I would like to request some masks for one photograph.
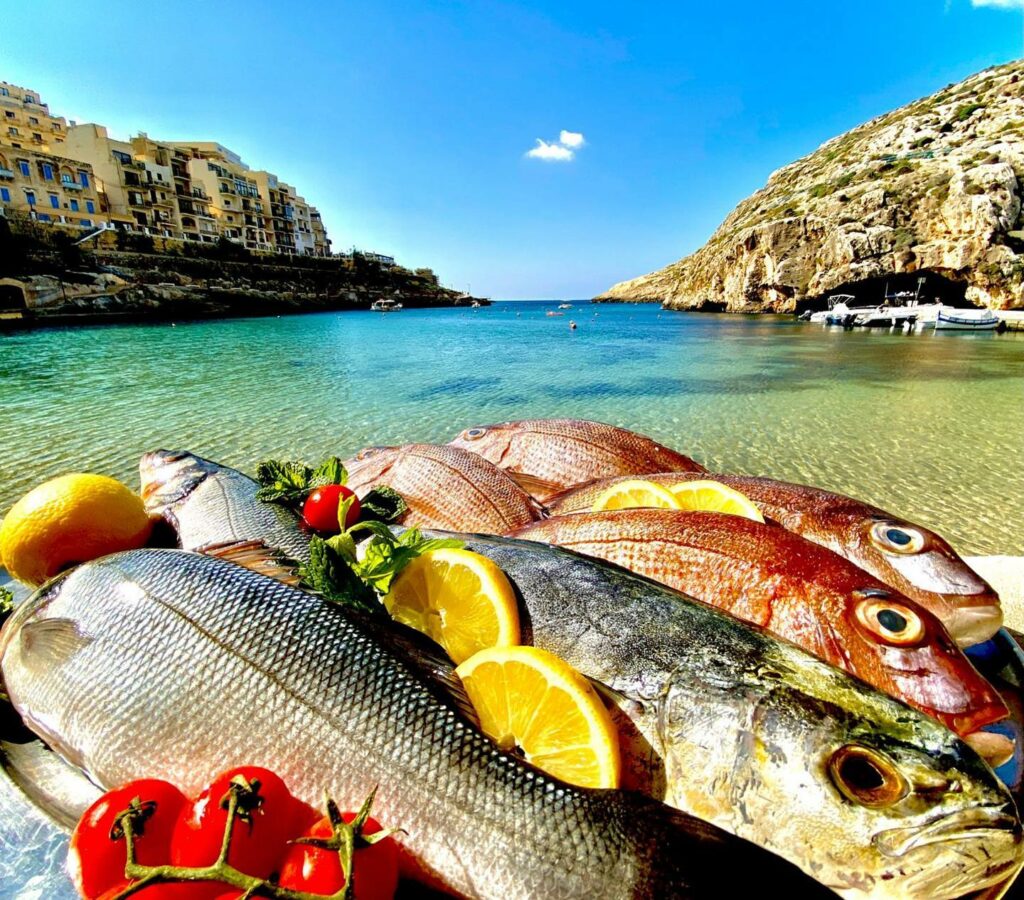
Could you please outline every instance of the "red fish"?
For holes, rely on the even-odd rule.
[[[446,445],[411,444],[403,446],[367,448],[345,463],[349,476],[347,484],[361,499],[371,488],[384,484],[396,490],[408,504],[409,510],[401,521],[405,525],[457,531],[499,534],[527,524],[541,515],[541,507],[504,472],[472,453]]]
[[[1003,624],[998,594],[964,562],[946,540],[926,528],[849,497],[812,487],[757,477],[681,472],[643,476],[647,480],[666,486],[709,477],[739,491],[756,504],[764,516],[815,543],[831,549],[935,614],[962,647],[988,640]],[[553,516],[590,509],[600,493],[617,479],[603,479],[551,498],[548,505]]]
[[[472,427],[463,431],[451,444],[477,454],[506,471],[535,498],[542,502],[555,493],[597,478],[669,471],[705,472],[704,468],[688,457],[639,434],[610,425],[578,419],[535,419]]]
[[[998,693],[979,675],[936,617],[836,554],[778,526],[726,514],[644,509],[562,515],[520,529],[513,536],[557,545],[616,563],[763,627],[936,718],[963,737],[1009,714]]]

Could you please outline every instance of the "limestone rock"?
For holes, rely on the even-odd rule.
[[[994,308],[1024,308],[1024,225],[1021,221],[1024,168],[1024,61],[987,70],[824,143],[817,151],[771,174],[765,187],[737,206],[700,250],[662,270],[614,285],[596,300],[661,301],[670,308],[786,312],[867,279],[931,273],[962,285],[967,301]]]

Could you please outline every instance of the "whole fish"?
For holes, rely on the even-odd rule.
[[[469,549],[488,556],[509,576],[520,598],[524,640],[554,652],[597,681],[607,701],[615,705],[628,784],[781,854],[847,898],[954,898],[1006,879],[1021,862],[1021,831],[1009,793],[976,753],[940,723],[757,627],[626,570],[558,547],[480,535],[462,535]]]
[[[928,529],[858,500],[814,487],[749,476],[676,472],[643,476],[647,480],[667,486],[708,477],[736,489],[754,502],[764,515],[788,529],[843,556],[936,615],[961,647],[990,639],[1003,623],[998,594],[962,560],[946,540]],[[548,500],[552,516],[589,510],[602,491],[620,479],[604,479],[576,488]]]
[[[401,840],[432,883],[473,898],[716,897],[751,893],[767,879],[782,895],[817,897],[828,893],[792,865],[751,844],[637,793],[578,789],[554,780],[489,742],[460,711],[458,683],[451,666],[386,623],[382,627],[337,605],[221,560],[176,550],[139,550],[88,563],[52,581],[18,609],[0,634],[0,668],[7,691],[28,724],[57,750],[107,788],[139,777],[162,777],[194,793],[226,766],[244,763],[270,767],[306,802],[321,802],[323,789],[351,809],[378,783],[375,816],[406,831]]]
[[[174,530],[183,549],[197,549],[213,545],[259,540],[293,560],[304,562],[309,558],[309,537],[296,514],[280,504],[261,502],[255,497],[260,485],[242,473],[184,451],[157,450],[144,455],[140,462],[141,493],[148,512],[163,519]]]
[[[472,427],[463,431],[450,444],[473,452],[510,473],[529,493],[542,502],[557,492],[594,479],[620,475],[635,475],[650,472],[681,471],[702,472],[707,471],[693,460],[642,435],[611,425],[576,419],[535,419]]]
[[[402,525],[455,530],[500,533],[522,526],[538,518],[541,513],[539,505],[504,472],[472,453],[447,445],[412,444],[404,446],[367,448],[345,463],[349,476],[347,485],[361,497],[372,488],[384,483],[397,491],[410,507],[402,521]]]
[[[524,639],[555,652],[595,679],[613,704],[622,737],[626,784],[774,850],[849,897],[954,897],[985,884],[1002,880],[1020,848],[1007,792],[970,749],[939,724],[797,648],[727,614],[618,567],[556,547],[501,538],[463,535],[471,550],[490,556],[511,578],[520,597]],[[839,787],[835,753],[846,745],[876,761],[908,788],[903,802],[879,807],[869,795],[860,800]],[[897,834],[904,844],[892,849]]]
[[[999,694],[981,677],[935,617],[841,557],[782,528],[731,515],[658,509],[630,509],[559,516],[519,530],[515,536],[562,546],[621,565],[764,628],[935,717],[962,736],[1009,715]]]

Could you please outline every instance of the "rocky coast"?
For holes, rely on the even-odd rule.
[[[811,154],[772,173],[764,187],[738,205],[701,249],[661,270],[613,285],[597,301],[660,301],[668,308],[744,312],[792,312],[823,305],[829,293],[849,293],[880,302],[887,283],[890,290],[916,289],[918,279],[924,277],[924,297],[950,303],[1003,309],[1024,308],[1024,224],[1021,220],[1024,167],[1024,62],[1019,61],[984,71],[832,139]]]

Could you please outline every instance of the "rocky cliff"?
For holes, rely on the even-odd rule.
[[[993,308],[1024,307],[1024,233],[1021,220],[1024,167],[1024,61],[986,70],[924,99],[873,120],[825,143],[815,152],[771,174],[765,187],[740,204],[699,251],[659,271],[615,285],[597,300],[620,301],[657,300],[672,308],[786,312],[822,303],[829,293],[845,292],[880,301],[881,279],[891,280],[890,287],[911,287],[924,275],[926,295],[938,294]]]

